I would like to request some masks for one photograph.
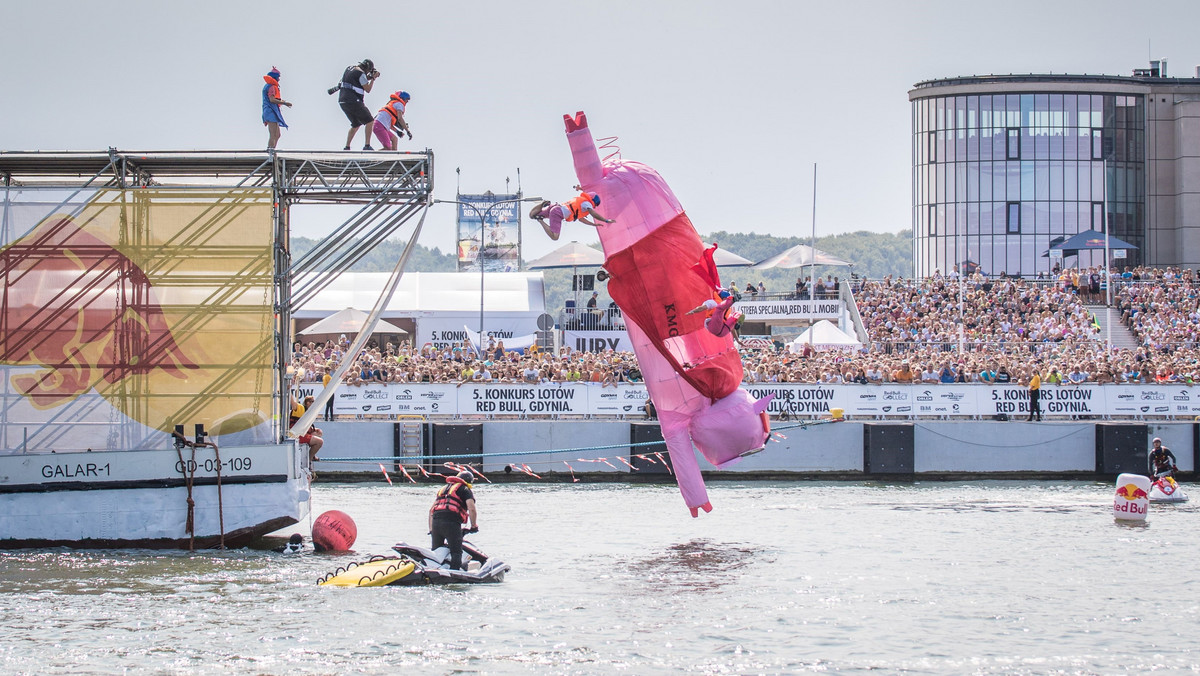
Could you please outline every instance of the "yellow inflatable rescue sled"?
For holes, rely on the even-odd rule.
[[[388,585],[413,573],[415,565],[410,559],[395,557],[373,557],[365,562],[352,562],[344,568],[339,568],[318,581],[320,586],[353,587],[375,587]]]

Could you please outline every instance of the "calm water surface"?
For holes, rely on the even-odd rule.
[[[891,484],[799,483],[717,483],[710,486],[715,512],[691,520],[673,486],[551,485],[480,486],[480,547],[514,567],[504,584],[437,588],[328,589],[315,587],[315,578],[350,560],[387,551],[396,540],[424,541],[432,486],[317,485],[313,510],[341,509],[358,522],[357,555],[282,555],[253,551],[187,553],[39,550],[0,553],[0,671],[40,673],[194,672],[199,673],[395,673],[411,667],[434,673],[647,673],[669,671],[712,673],[859,672],[950,674],[1200,671],[1200,528],[1200,509],[1193,505],[1153,507],[1147,527],[1118,526],[1111,518],[1111,484],[1003,482]]]

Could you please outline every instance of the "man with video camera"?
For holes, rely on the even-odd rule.
[[[374,82],[381,74],[375,68],[372,60],[366,59],[361,62],[347,67],[339,84],[327,91],[331,95],[335,92],[339,92],[339,103],[351,125],[344,150],[350,150],[355,134],[360,127],[373,124],[374,118],[364,102],[364,95],[372,90]],[[363,150],[374,150],[370,144],[370,128],[365,133],[366,138]]]

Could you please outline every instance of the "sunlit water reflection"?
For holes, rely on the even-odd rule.
[[[727,673],[878,670],[923,673],[1106,673],[1155,669],[1200,671],[1194,638],[1200,613],[1198,510],[1193,505],[1154,506],[1147,527],[1118,526],[1111,518],[1112,487],[1108,484],[1031,482],[880,484],[718,482],[710,487],[715,511],[692,520],[673,486],[532,484],[478,487],[482,531],[473,541],[514,568],[504,584],[439,588],[332,589],[315,587],[315,578],[350,560],[384,552],[397,540],[423,541],[432,486],[317,485],[314,510],[341,509],[357,520],[357,554],[285,556],[257,551],[187,553],[39,550],[0,553],[0,669],[7,673],[141,672],[394,673],[406,668],[476,672],[644,673],[665,670]]]

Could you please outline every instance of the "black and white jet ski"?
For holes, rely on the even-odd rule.
[[[506,572],[510,571],[510,566],[503,562],[490,558],[466,539],[462,543],[463,554],[461,563],[466,570],[455,570],[450,568],[450,549],[444,546],[433,550],[403,542],[396,543],[392,549],[415,564],[415,570],[407,577],[392,584],[415,584],[492,583],[502,582]],[[419,577],[423,579],[408,582],[410,577]]]
[[[340,587],[371,587],[405,585],[493,583],[502,582],[510,567],[505,563],[493,560],[469,542],[463,540],[463,564],[466,570],[453,570],[449,568],[450,552],[447,546],[432,550],[401,542],[392,547],[400,556],[374,556],[366,561],[352,562],[318,579],[318,585]]]

